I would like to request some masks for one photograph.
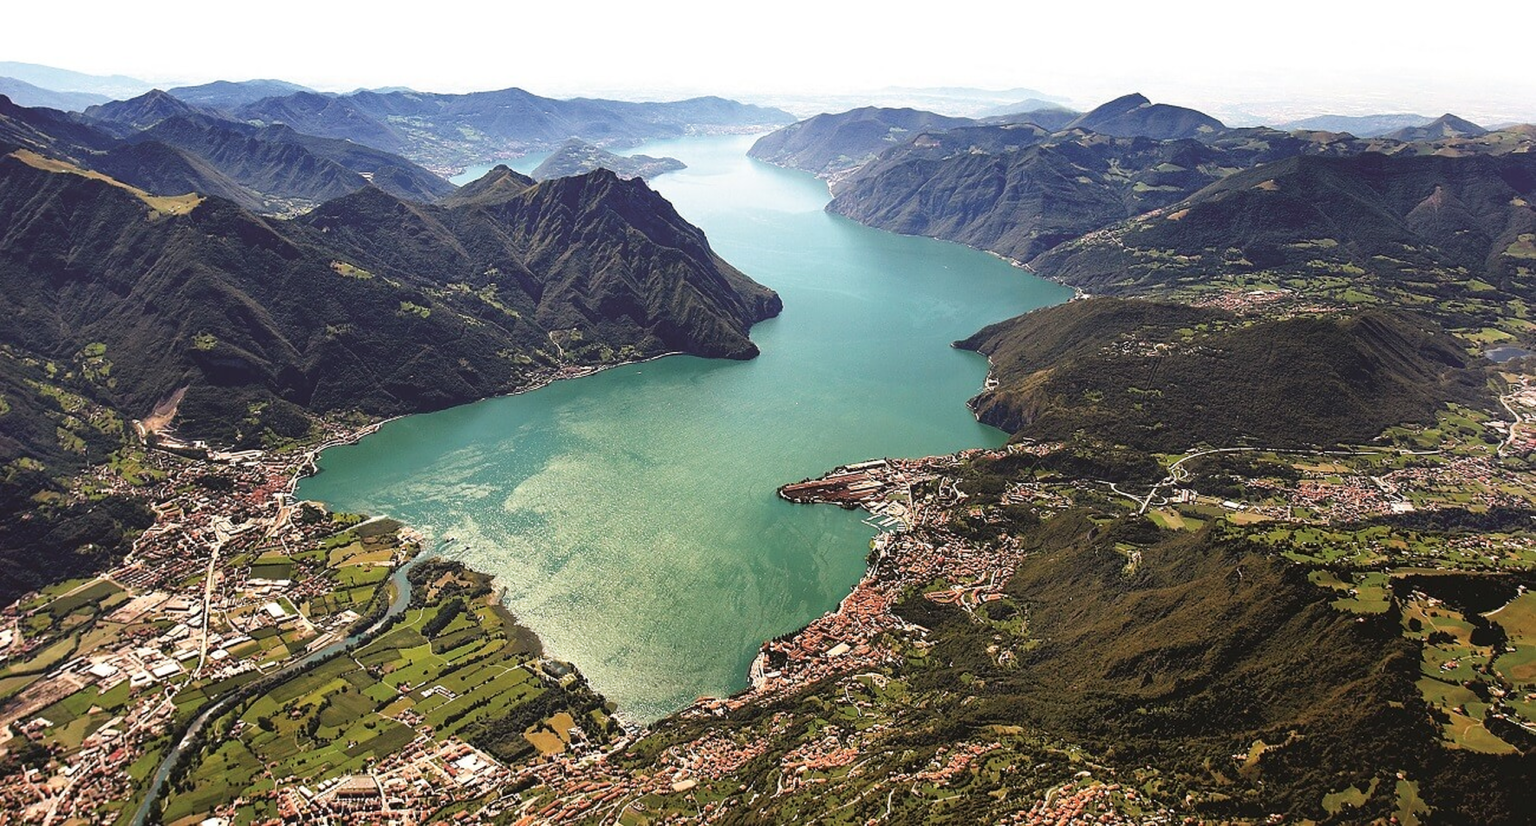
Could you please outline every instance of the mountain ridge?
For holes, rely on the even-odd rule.
[[[1141,93],[1131,93],[1109,101],[1079,116],[1065,125],[1062,130],[1085,129],[1116,137],[1147,137],[1160,140],[1197,137],[1226,129],[1220,121],[1197,110],[1166,104],[1154,104]]]
[[[542,97],[515,87],[502,90],[461,94],[362,91],[350,95],[330,97],[313,93],[264,98],[241,107],[234,113],[239,119],[265,124],[284,123],[301,132],[323,137],[343,138],[403,155],[420,164],[443,171],[494,158],[513,157],[544,148],[552,148],[572,137],[603,145],[632,145],[645,140],[712,131],[739,131],[794,121],[787,113],[712,96],[660,103],[640,103],[578,98],[563,100]]]

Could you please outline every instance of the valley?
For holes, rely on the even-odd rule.
[[[1261,126],[1132,92],[1089,107],[1038,91],[892,87],[865,100],[950,99],[938,112],[864,105],[807,117],[709,95],[659,103],[499,91],[438,93],[393,86],[332,93],[277,79],[162,86],[3,63],[59,90],[9,78],[1,88],[72,111],[0,103],[0,404],[0,807],[22,823],[200,824],[877,823],[1523,823],[1536,767],[1536,471],[1536,281],[1536,132],[1530,126],[1396,107]]]

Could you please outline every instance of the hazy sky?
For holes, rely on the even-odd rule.
[[[253,3],[172,0],[158,3],[75,2],[64,15],[51,3],[10,4],[0,59],[49,64],[94,73],[122,73],[155,82],[278,77],[329,90],[398,84],[429,91],[465,91],[517,85],[544,94],[633,91],[799,93],[846,92],[892,85],[1033,87],[1087,106],[1126,91],[1142,91],[1155,100],[1195,105],[1244,104],[1261,107],[1302,98],[1357,112],[1388,109],[1536,117],[1536,75],[1530,60],[1536,2],[1504,0],[1460,4],[1324,2],[1265,3],[1262,15],[1248,2],[1049,2],[855,2],[788,0],[740,3],[682,0],[483,3],[445,0],[408,4],[277,0]]]

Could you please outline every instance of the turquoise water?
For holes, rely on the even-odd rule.
[[[528,154],[514,160],[504,162],[509,168],[529,176],[540,164],[550,156],[553,152],[537,152]],[[469,166],[461,173],[448,179],[453,183],[461,186],[476,180],[484,175],[498,164],[492,163]]]
[[[824,212],[826,186],[810,176],[746,159],[747,137],[662,141],[635,151],[681,158],[690,168],[653,181],[685,218],[703,227],[720,255],[783,296],[785,313],[752,329],[763,355],[747,363],[676,357],[616,369],[527,393],[395,421],[359,444],[325,452],[320,475],[304,481],[298,494],[350,510],[398,517],[439,538],[456,537],[450,554],[497,576],[513,612],[542,637],[552,655],[574,661],[629,719],[653,720],[702,695],[724,695],[744,687],[750,662],[762,640],[794,630],[837,604],[862,573],[872,531],[854,514],[831,507],[794,507],[775,498],[776,487],[869,457],[925,455],[1001,443],[1004,434],[975,422],[964,403],[985,380],[985,359],[947,346],[988,323],[1069,298],[1071,293],[989,256],[952,244],[879,232]]]

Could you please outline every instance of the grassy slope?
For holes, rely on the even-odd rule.
[[[999,385],[972,400],[982,420],[1023,436],[1059,440],[1082,430],[1106,442],[1166,453],[1198,445],[1229,446],[1239,443],[1288,446],[1370,440],[1388,425],[1406,421],[1427,421],[1446,399],[1479,399],[1476,377],[1461,369],[1470,361],[1455,342],[1424,318],[1388,312],[1242,323],[1224,312],[1142,301],[1091,299],[1042,310],[991,326],[959,344],[990,356]]]

